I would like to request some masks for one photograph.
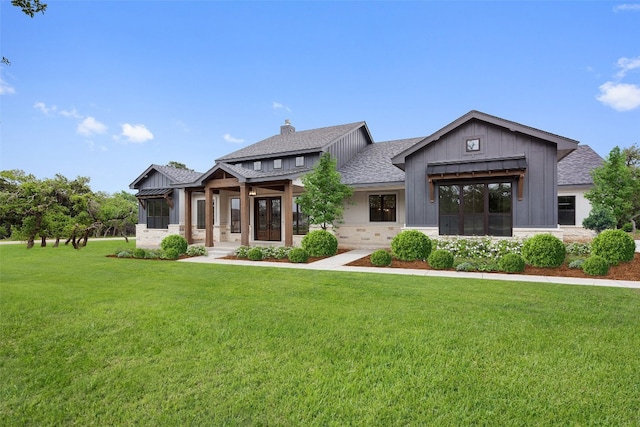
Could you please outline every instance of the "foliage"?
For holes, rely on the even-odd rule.
[[[617,222],[613,211],[609,206],[594,205],[591,210],[588,216],[584,219],[582,224],[584,228],[595,231],[597,233],[603,232],[601,231],[615,228]]]
[[[271,246],[267,247],[261,248],[263,256],[263,259],[273,258],[274,259],[282,259],[287,258],[289,252],[292,248],[291,247],[277,246]]]
[[[591,251],[591,243],[576,242],[572,242],[565,245],[567,255],[573,255],[580,256],[589,255]]]
[[[568,264],[568,267],[571,269],[582,269],[585,261],[585,259],[580,258],[572,261]]]
[[[175,247],[169,247],[165,249],[163,247],[163,254],[162,259],[174,260],[178,259],[181,254],[179,250]]]
[[[208,256],[208,252],[205,246],[201,245],[192,245],[187,248],[186,254],[191,257],[198,256]]]
[[[129,251],[121,251],[117,253],[117,257],[120,258],[130,258],[132,257],[132,253]]]
[[[341,183],[341,176],[337,169],[337,161],[333,159],[329,153],[325,153],[320,158],[319,162],[314,166],[313,170],[302,177],[302,181],[304,186],[304,192],[296,198],[296,202],[305,214],[309,215],[309,223],[320,225],[324,231],[330,226],[334,226],[341,220],[343,209],[343,202],[353,194],[353,189],[347,185]]]
[[[431,240],[423,233],[417,230],[404,230],[395,236],[392,241],[391,246],[393,256],[403,261],[426,260],[429,256],[431,252],[432,246]]]
[[[234,255],[239,258],[247,258],[248,254],[248,251],[252,248],[249,246],[240,246],[234,251]]]
[[[582,269],[584,273],[592,276],[601,276],[607,274],[609,269],[609,264],[606,259],[600,256],[596,255],[592,255],[584,261],[582,265]]]
[[[556,237],[550,234],[538,234],[525,240],[523,246],[522,255],[525,261],[536,267],[558,267],[564,262],[566,255],[566,250],[562,241]]]
[[[525,261],[520,255],[512,253],[513,254],[507,254],[500,258],[498,262],[499,267],[501,271],[508,273],[519,273],[525,271]]]
[[[133,250],[133,257],[136,258],[144,259],[146,255],[146,250],[142,248],[137,248]]]
[[[191,171],[193,171],[193,169],[188,168],[186,165],[186,164],[180,162],[174,161],[169,161],[167,164],[167,166],[172,167],[177,169],[181,169]]]
[[[628,233],[634,232],[633,231],[633,223],[631,222],[627,222],[629,223],[625,223],[622,227],[622,230]]]
[[[443,270],[452,268],[454,263],[454,258],[450,251],[439,249],[430,253],[428,257],[428,262],[429,266],[435,269],[439,270]]]
[[[380,249],[373,252],[370,256],[370,262],[375,266],[385,267],[391,265],[392,261],[392,257],[390,253],[384,249]]]
[[[632,215],[631,220],[632,228],[631,232],[635,231],[637,228],[636,224],[640,215],[640,146],[637,144],[633,144],[632,146],[624,149],[623,154],[625,157],[625,164],[630,169],[634,186],[634,191],[631,198],[632,206]]]
[[[492,259],[496,260],[509,253],[521,253],[523,242],[518,239],[501,239],[497,240],[489,237],[475,238],[457,238],[440,238],[432,240],[435,249],[445,249],[451,252],[456,258],[473,259]]]
[[[247,258],[252,261],[261,261],[263,258],[262,250],[258,247],[255,247],[248,250],[247,254]]]
[[[306,263],[308,260],[309,256],[307,252],[302,248],[293,248],[289,251],[288,256],[288,260],[293,263]]]
[[[175,235],[170,235],[165,237],[161,242],[160,247],[165,251],[172,248],[178,252],[178,256],[186,253],[188,247],[188,243],[186,239],[182,236],[173,234]]]
[[[611,209],[615,218],[617,226],[621,226],[633,217],[633,197],[640,192],[640,183],[633,180],[633,174],[631,168],[626,165],[626,158],[620,148],[616,146],[611,151],[602,165],[591,172],[594,183],[593,187],[585,193],[585,198],[589,200],[593,206],[607,207]]]
[[[467,272],[477,271],[477,267],[471,262],[465,261],[455,266],[456,271]]]
[[[635,242],[628,234],[621,230],[605,230],[593,239],[592,244],[592,254],[602,257],[611,265],[616,265],[622,262],[629,262],[634,258],[635,250]]]
[[[337,253],[338,245],[337,238],[331,233],[325,230],[314,230],[305,235],[300,243],[302,247],[311,257],[332,256]]]
[[[40,13],[44,14],[47,8],[47,4],[43,3],[39,0],[12,0],[11,3],[12,5],[20,8],[23,13],[33,18],[36,13]],[[7,65],[11,65],[9,59],[3,56],[0,62]]]

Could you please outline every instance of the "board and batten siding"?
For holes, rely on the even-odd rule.
[[[337,160],[337,168],[339,169],[365,147],[372,142],[368,136],[364,126],[362,126],[352,132],[351,132],[339,139],[328,147],[327,150],[333,158]]]
[[[555,144],[478,120],[471,120],[407,157],[405,162],[407,215],[406,220],[407,226],[420,227],[438,227],[438,194],[432,204],[429,200],[426,170],[429,162],[465,162],[476,160],[524,155],[528,165],[524,181],[523,201],[517,199],[517,180],[512,180],[513,196],[513,227],[557,228],[557,150]],[[467,153],[465,147],[468,138],[480,138],[481,148],[479,152]]]
[[[170,179],[164,175],[156,171],[152,171],[147,178],[146,178],[140,183],[139,190],[150,189],[170,188],[172,183]],[[180,196],[181,190],[176,188],[175,187],[170,195],[173,201],[173,208],[170,208],[169,213],[169,224],[178,224],[180,221],[180,208],[182,200]],[[147,224],[147,211],[140,206],[139,205],[138,214],[138,220],[139,224]]]

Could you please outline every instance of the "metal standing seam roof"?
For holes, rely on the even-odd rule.
[[[577,185],[589,185],[593,184],[593,180],[591,176],[591,171],[596,168],[602,165],[604,161],[589,145],[579,145],[577,149],[558,162],[558,185],[562,186]]]
[[[475,173],[503,171],[510,171],[523,170],[527,168],[526,158],[523,155],[518,157],[498,158],[473,161],[445,162],[431,163],[427,165],[427,175],[433,175],[468,173]]]
[[[220,162],[227,162],[273,157],[278,155],[287,154],[291,155],[297,152],[304,152],[320,150],[350,132],[362,126],[366,126],[365,121],[334,126],[275,135],[224,156],[216,160]]]
[[[168,194],[172,192],[174,188],[155,188],[153,189],[145,189],[139,190],[137,194],[135,196],[139,198],[150,197],[163,196]]]

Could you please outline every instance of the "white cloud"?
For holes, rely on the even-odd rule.
[[[96,134],[102,134],[106,132],[107,128],[106,126],[98,121],[92,117],[88,117],[78,124],[77,129],[77,133],[86,136],[90,136]]]
[[[596,97],[598,101],[618,111],[628,111],[640,107],[640,86],[630,84],[610,82],[607,82],[599,87],[601,94]]]
[[[617,78],[622,78],[630,71],[640,68],[640,57],[634,58],[629,58],[623,57],[617,60],[617,67],[620,69],[616,75]]]
[[[154,136],[143,124],[132,125],[128,123],[122,124],[122,131],[121,135],[127,138],[128,142],[135,143],[143,143],[154,138]]]
[[[65,117],[78,119],[82,119],[84,117],[83,116],[79,114],[75,108],[71,110],[62,110],[58,113],[61,115]]]
[[[235,143],[243,143],[244,141],[244,139],[238,139],[233,137],[228,133],[227,133],[223,135],[223,139],[228,142]]]
[[[0,95],[6,95],[13,94],[15,93],[15,89],[2,79],[0,77]]]
[[[54,112],[58,109],[55,105],[48,107],[45,103],[41,102],[36,102],[33,107],[34,108],[40,110],[43,114],[48,115],[53,112]]]
[[[291,109],[288,107],[276,101],[273,101],[272,106],[273,109],[276,110],[283,109],[288,112],[291,112]]]
[[[627,11],[640,11],[640,4],[622,4],[614,7],[614,12]]]

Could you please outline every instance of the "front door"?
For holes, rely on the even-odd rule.
[[[268,198],[255,198],[255,208],[254,212],[255,218],[255,240],[272,241],[281,241],[281,201],[280,197],[270,197]]]

